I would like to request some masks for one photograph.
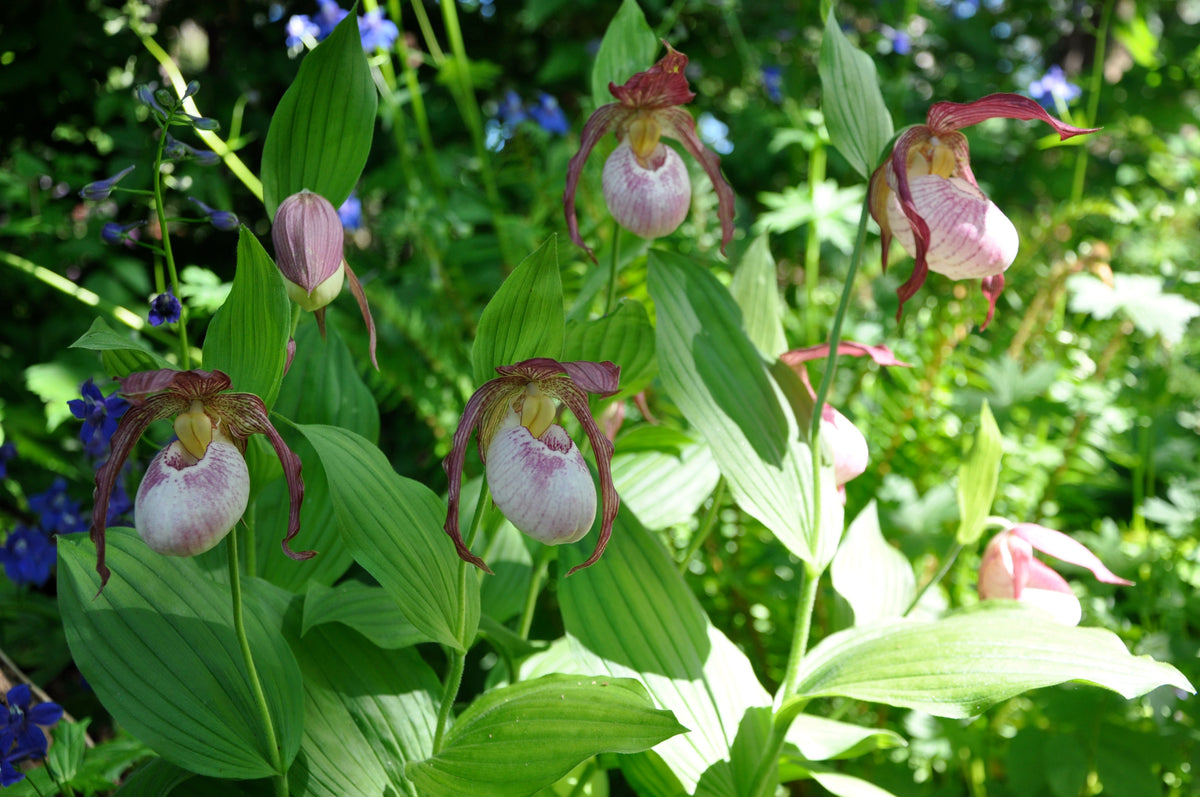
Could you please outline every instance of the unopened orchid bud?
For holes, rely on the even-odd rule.
[[[153,458],[139,487],[135,501],[135,524],[138,534],[151,549],[166,555],[190,556],[205,552],[221,541],[243,515],[248,503],[250,484],[249,472],[244,457],[234,445],[217,430],[202,457],[193,456],[180,440],[174,441]]]
[[[290,297],[303,309],[313,311],[323,308],[338,295],[344,282],[343,254],[344,232],[338,212],[326,198],[313,192],[305,190],[287,197],[278,207],[272,229],[277,261]]]
[[[681,158],[672,148],[657,142],[646,158],[639,158],[628,138],[606,160],[602,176],[602,188],[607,206],[614,219],[624,228],[644,238],[651,239],[667,235],[675,231],[685,218],[690,207],[691,187],[687,169]]]
[[[852,422],[836,409],[826,403],[822,412],[822,434],[827,440],[832,450],[835,481],[843,502],[845,501],[844,485],[864,473],[869,463],[869,453],[868,444],[863,434]]]
[[[577,541],[588,533],[595,518],[597,505],[596,488],[580,451],[560,425],[550,424],[540,438],[534,436],[515,412],[510,412],[488,446],[486,469],[488,485],[495,503],[509,521],[522,532],[546,544],[563,544]]]

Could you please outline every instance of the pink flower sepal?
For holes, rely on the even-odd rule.
[[[1034,550],[1060,560],[1089,569],[1101,582],[1128,586],[1134,583],[1114,574],[1087,548],[1066,534],[1036,524],[1019,524],[992,537],[984,551],[978,578],[978,591],[981,599],[1011,599],[1041,608],[1066,625],[1078,625],[1082,615],[1081,605],[1064,578],[1032,554]]]
[[[884,272],[887,267],[889,244],[894,236],[915,260],[913,274],[897,291],[900,301],[897,320],[905,302],[918,291],[930,270],[956,280],[982,278],[982,290],[989,302],[987,316],[981,328],[986,328],[994,315],[995,304],[1004,286],[1004,272],[1014,261],[1020,241],[1014,225],[980,189],[971,170],[968,141],[959,129],[993,118],[1043,121],[1051,125],[1063,140],[1096,130],[1071,126],[1050,115],[1039,103],[1018,94],[1000,93],[969,103],[939,102],[930,107],[925,124],[911,127],[897,138],[891,154],[870,178],[869,212],[881,228]]]
[[[500,376],[482,385],[468,401],[453,439],[453,448],[442,464],[449,478],[447,518],[444,527],[461,558],[491,574],[488,565],[468,549],[459,527],[462,473],[469,441],[476,429],[480,456],[487,470],[488,484],[497,506],[517,529],[550,545],[576,541],[588,532],[595,517],[595,488],[579,450],[556,422],[556,400],[567,406],[583,426],[594,453],[599,473],[603,509],[599,540],[588,559],[570,570],[567,575],[597,562],[609,540],[619,504],[610,466],[614,450],[588,409],[588,393],[609,397],[618,391],[620,368],[610,362],[561,362],[547,358],[536,358],[496,369]]]

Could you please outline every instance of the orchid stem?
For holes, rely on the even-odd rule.
[[[962,543],[956,541],[945,555],[937,573],[922,586],[917,592],[902,615],[906,617],[915,609],[926,592],[944,578],[951,568],[964,547]]]
[[[547,573],[552,550],[550,546],[541,546],[532,573],[518,632],[522,639],[528,639],[541,583]],[[517,673],[513,672],[510,679],[515,683],[518,679]]]
[[[621,226],[614,220],[611,252],[609,281],[606,298],[604,316],[608,315],[613,311],[616,301],[620,251],[620,238]]]
[[[685,574],[692,559],[709,535],[714,527],[722,504],[726,483],[724,476],[720,476],[712,495],[712,503],[708,511],[695,532],[683,557],[679,563],[678,567],[680,574]]]
[[[236,524],[227,537],[227,554],[235,633],[238,640],[255,704],[259,712],[272,769],[277,773],[273,778],[275,797],[286,797],[289,793],[287,779],[275,730],[258,673],[254,661],[245,629],[237,544],[237,530]]]
[[[166,215],[163,197],[161,168],[167,136],[165,123],[157,144],[152,179],[155,209],[163,245],[163,254],[166,264],[172,292],[175,297],[180,297],[179,280],[170,240],[169,223]],[[190,370],[190,351],[187,338],[187,323],[188,307],[180,302],[180,317],[177,323],[178,328],[181,370]],[[160,271],[156,276],[156,287],[162,288],[162,276]]]
[[[1092,70],[1088,85],[1088,99],[1086,115],[1083,127],[1093,127],[1097,117],[1102,84],[1108,32],[1110,26],[1115,0],[1107,0],[1103,7],[1100,21],[1096,34],[1096,39]],[[1072,206],[1082,200],[1089,152],[1087,145],[1081,145],[1077,151],[1074,177],[1071,196]]]

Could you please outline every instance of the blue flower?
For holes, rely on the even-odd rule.
[[[220,157],[214,152],[210,150],[199,150],[174,138],[167,133],[163,153],[173,160],[193,160],[205,166],[214,165],[220,162]]]
[[[115,393],[106,399],[90,377],[81,387],[82,398],[69,401],[68,406],[74,417],[84,421],[80,436],[87,452],[93,456],[104,456],[108,449],[109,441],[117,427],[117,421],[129,406],[128,402]]]
[[[570,126],[565,114],[554,97],[546,92],[540,92],[537,103],[531,104],[528,110],[531,118],[541,127],[548,132],[559,135],[565,135],[569,132]]]
[[[113,222],[106,223],[101,230],[101,239],[107,243],[115,245],[122,244],[133,247],[138,237],[137,228],[145,225],[144,220],[123,225]]]
[[[286,24],[286,30],[287,36],[285,42],[289,49],[301,46],[306,38],[318,39],[320,35],[320,27],[307,15],[292,15]]]
[[[47,535],[40,530],[24,526],[17,526],[7,537],[4,544],[0,549],[0,560],[3,564],[7,578],[15,584],[32,584],[40,587],[48,580],[56,557],[55,548]]]
[[[504,98],[497,108],[496,119],[501,125],[514,126],[528,118],[524,104],[517,92],[510,89],[505,93]]]
[[[908,55],[911,51],[911,37],[905,32],[894,28],[885,24],[880,26],[880,31],[887,40],[891,41],[892,52],[901,55]]]
[[[319,11],[313,18],[319,29],[318,41],[328,37],[342,20],[350,13],[341,7],[335,0],[318,0]]]
[[[93,182],[86,185],[79,191],[79,196],[84,199],[91,200],[99,200],[106,199],[114,189],[120,180],[134,169],[135,165],[131,165],[111,177],[104,180]]]
[[[784,98],[783,91],[783,69],[779,66],[768,66],[763,68],[761,76],[763,85],[767,96],[773,103],[782,104]]]
[[[0,446],[0,479],[7,478],[7,463],[17,455],[17,451],[14,443],[9,441]]]
[[[342,225],[345,230],[350,231],[361,229],[362,224],[362,204],[360,199],[356,194],[352,193],[342,204],[337,211]]]
[[[1060,105],[1064,107],[1081,96],[1082,92],[1080,87],[1068,81],[1061,67],[1053,64],[1041,78],[1031,83],[1028,88],[1030,96],[1048,110],[1057,110]]]
[[[199,207],[206,215],[210,224],[218,230],[227,231],[233,231],[237,229],[239,225],[238,217],[233,212],[217,210],[192,197],[188,197],[188,200]]]
[[[175,323],[180,320],[182,307],[179,299],[174,296],[172,291],[169,287],[166,292],[157,295],[151,302],[150,310],[148,318],[150,324],[157,327],[165,323]]]
[[[357,19],[363,49],[371,53],[377,50],[390,50],[398,37],[400,32],[395,24],[384,17],[381,9],[377,8]]]
[[[30,707],[32,693],[28,684],[19,684],[8,690],[6,697],[7,711],[0,715],[0,787],[6,787],[22,780],[25,776],[12,765],[26,760],[46,758],[48,743],[45,735],[39,726],[52,726],[60,720],[63,714],[63,708],[54,702],[46,702]]]
[[[63,478],[58,476],[46,491],[30,496],[28,500],[30,509],[38,515],[40,530],[46,534],[69,534],[84,531],[87,527],[78,502],[70,499],[66,492],[68,482]]]
[[[330,35],[339,23],[348,15],[348,11],[340,7],[335,0],[318,0],[319,12],[313,16],[303,15],[295,15],[289,18],[286,27],[287,34],[286,45],[290,48],[301,46],[306,37],[321,41]]]

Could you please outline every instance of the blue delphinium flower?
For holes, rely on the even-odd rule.
[[[548,132],[559,135],[565,135],[569,132],[570,126],[565,114],[555,98],[546,92],[540,92],[536,103],[531,103],[528,110],[529,116],[541,127]]]
[[[180,320],[182,307],[179,299],[175,296],[169,287],[166,292],[157,295],[151,302],[148,319],[150,324],[157,327],[165,323],[175,323]]]
[[[137,229],[145,224],[144,220],[123,225],[113,222],[106,223],[101,230],[101,238],[104,242],[115,245],[122,244],[129,246],[135,245],[138,235]]]
[[[509,89],[505,94],[497,109],[496,118],[501,125],[514,126],[528,118],[525,106],[520,96],[516,91]]]
[[[188,200],[199,207],[205,214],[208,218],[210,224],[218,230],[227,231],[233,231],[237,229],[239,224],[237,216],[233,212],[217,210],[208,206],[199,200],[193,197],[188,197]]]
[[[220,162],[220,156],[210,150],[199,150],[185,143],[181,142],[167,133],[164,151],[168,158],[175,160],[191,160],[206,166],[215,165]]]
[[[48,536],[39,529],[19,525],[9,533],[0,551],[0,563],[3,564],[6,576],[15,584],[30,584],[41,587],[49,578],[56,558],[55,548]]]
[[[1082,92],[1080,87],[1068,81],[1062,68],[1057,65],[1052,65],[1041,78],[1031,83],[1028,88],[1030,96],[1041,105],[1049,110],[1057,110],[1060,105],[1064,107],[1081,96]]]
[[[40,530],[46,534],[69,534],[83,531],[87,527],[78,501],[72,500],[67,494],[67,481],[61,477],[57,477],[49,488],[41,493],[31,495],[28,499],[30,510],[37,514]]]
[[[370,53],[378,50],[390,50],[399,36],[399,30],[395,23],[385,18],[382,9],[377,8],[358,18],[358,25],[363,48]]]
[[[11,440],[0,446],[0,479],[7,478],[7,463],[12,459],[16,457],[17,453],[16,446]]]
[[[362,204],[360,199],[355,193],[351,193],[338,209],[338,216],[345,231],[352,231],[360,229],[362,225]]]
[[[131,165],[116,174],[104,180],[93,182],[86,185],[79,191],[79,196],[84,199],[91,200],[99,200],[106,199],[111,193],[122,178],[135,169],[135,165]]]
[[[880,26],[880,31],[883,35],[891,44],[891,51],[899,55],[908,55],[911,51],[911,38],[906,32],[897,29],[885,24]]]
[[[15,769],[14,765],[26,760],[46,758],[48,742],[40,726],[52,726],[60,720],[63,714],[63,708],[54,702],[46,702],[30,707],[32,693],[28,684],[19,684],[8,690],[6,697],[7,711],[0,715],[0,787],[7,787],[20,781],[26,776]]]
[[[292,15],[286,24],[286,30],[287,36],[285,42],[289,49],[302,46],[305,38],[320,39],[320,27],[307,15]]]
[[[68,406],[74,417],[84,421],[80,436],[87,452],[93,456],[102,457],[107,452],[110,439],[117,427],[117,421],[129,406],[128,402],[116,394],[105,398],[90,377],[81,387],[82,398],[69,401]]]
[[[779,66],[768,66],[763,68],[761,76],[764,89],[768,98],[774,103],[778,104],[782,104],[784,98],[783,91],[783,69]]]

